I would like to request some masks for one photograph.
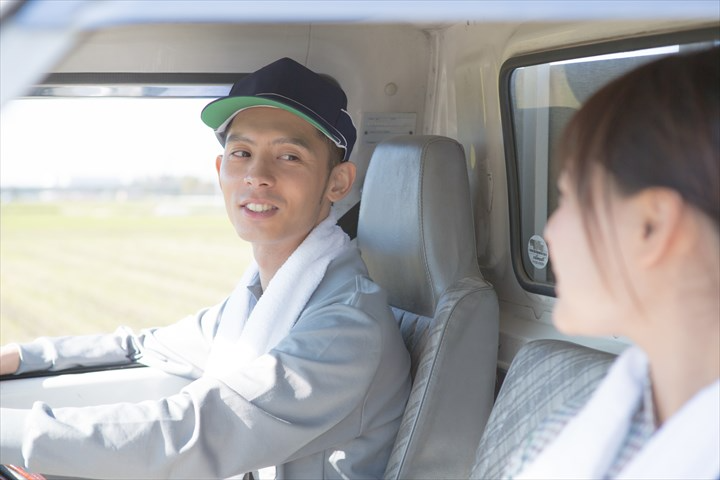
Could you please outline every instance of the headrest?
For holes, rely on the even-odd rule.
[[[471,275],[480,276],[476,255],[476,246],[470,193],[464,151],[459,143],[446,137],[406,135],[395,138],[378,144],[370,161],[363,188],[358,226],[358,245],[371,277],[387,291],[391,305],[423,316],[434,316],[436,305],[443,292],[458,280]]]

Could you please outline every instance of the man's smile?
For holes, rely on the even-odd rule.
[[[247,203],[243,207],[253,212],[259,213],[266,212],[271,210],[275,210],[278,208],[269,204],[257,203]]]

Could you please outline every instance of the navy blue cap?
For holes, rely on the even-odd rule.
[[[244,77],[234,84],[228,96],[220,98],[208,104],[201,113],[201,120],[214,130],[219,141],[224,144],[225,130],[235,115],[244,109],[261,106],[277,107],[292,113],[307,121],[319,130],[337,145],[345,151],[343,162],[348,160],[356,140],[356,129],[347,110],[347,97],[341,88],[299,63],[289,58],[282,58]]]

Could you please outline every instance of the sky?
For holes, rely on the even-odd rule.
[[[42,187],[65,186],[73,182],[113,181],[130,182],[136,179],[163,176],[191,176],[212,182],[216,179],[215,158],[222,150],[211,130],[200,121],[200,111],[209,100],[192,98],[51,98],[14,99],[0,111],[0,187]]]

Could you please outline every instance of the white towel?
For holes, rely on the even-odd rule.
[[[639,406],[647,377],[647,360],[644,353],[637,347],[630,347],[619,357],[589,401],[554,440],[516,479],[603,479],[627,434],[632,416]],[[618,478],[649,479],[717,479],[720,472],[720,379],[701,390],[661,427],[618,476]]]
[[[254,360],[271,350],[284,338],[295,323],[322,279],[330,262],[349,247],[350,239],[336,223],[336,216],[332,213],[314,229],[290,256],[273,277],[252,311],[248,316],[250,294],[247,287],[259,273],[255,261],[250,265],[225,305],[205,368],[205,374],[227,381],[232,377],[232,372],[237,372]]]

